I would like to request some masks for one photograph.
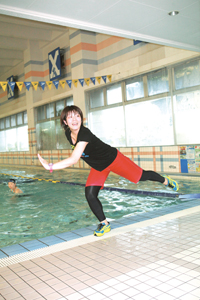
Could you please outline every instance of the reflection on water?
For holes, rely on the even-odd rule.
[[[16,195],[7,187],[7,183],[13,174],[33,178],[41,178],[72,182],[85,183],[89,172],[79,172],[71,170],[67,171],[56,171],[51,174],[44,170],[32,169],[30,170],[2,168],[1,173],[11,174],[7,176],[0,174],[0,236],[1,234],[0,248],[10,245],[17,244],[27,241],[81,228],[98,223],[98,221],[91,212],[85,199],[85,194],[84,187],[35,180],[30,181],[26,178],[15,177],[17,181],[17,186],[23,191],[23,195]],[[142,196],[112,191],[102,190],[99,197],[102,202],[107,218],[116,219],[149,211],[157,210],[162,207],[173,205],[182,202],[176,198],[169,198]],[[150,182],[142,182],[135,185],[122,178],[110,175],[107,180],[105,186],[134,189],[164,192],[172,192],[169,188],[166,189],[162,184]],[[179,180],[181,193],[199,193],[199,181]]]

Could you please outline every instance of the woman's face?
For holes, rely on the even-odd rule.
[[[64,120],[64,122],[71,130],[75,131],[80,129],[81,125],[82,122],[81,117],[79,113],[75,111],[71,111],[73,112],[69,112],[66,118],[66,124]]]

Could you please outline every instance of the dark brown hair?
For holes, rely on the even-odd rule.
[[[65,124],[64,123],[63,121],[66,121],[67,116],[70,112],[74,112],[78,113],[81,117],[81,125],[83,125],[83,114],[80,108],[74,105],[70,105],[72,106],[66,106],[61,113],[60,117],[60,121],[61,127],[63,127],[66,131],[68,128],[69,127]]]
[[[16,183],[15,179],[10,179],[9,182],[11,182],[15,184]]]

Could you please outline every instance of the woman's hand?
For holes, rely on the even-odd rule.
[[[39,152],[38,155],[38,157],[41,163],[46,170],[50,170],[50,168],[48,162],[40,156]]]

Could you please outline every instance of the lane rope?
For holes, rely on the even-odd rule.
[[[124,189],[120,188],[110,187],[103,187],[104,190],[121,192],[126,193],[132,194],[149,196],[166,197],[178,198],[180,199],[191,200],[200,198],[200,193],[194,194],[184,194],[173,192],[175,193],[163,192],[146,191],[140,190]],[[11,177],[17,177],[34,180],[38,181],[42,181],[54,183],[58,183],[70,185],[75,186],[85,186],[85,184],[77,183],[73,182],[69,182],[56,180],[40,178],[34,177],[36,178],[26,176],[11,174],[0,173],[2,175],[8,176]]]

